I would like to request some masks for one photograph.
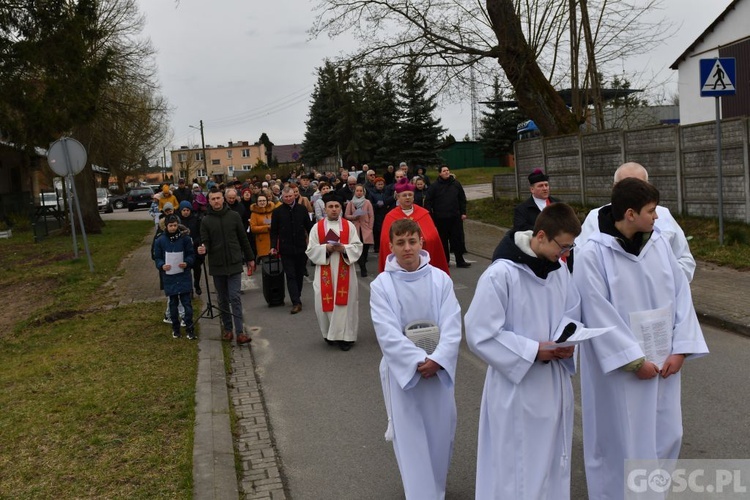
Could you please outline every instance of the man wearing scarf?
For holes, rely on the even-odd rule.
[[[399,180],[394,187],[397,204],[393,209],[389,211],[384,220],[381,231],[379,244],[378,267],[380,273],[385,269],[386,259],[390,252],[389,230],[391,225],[397,220],[406,219],[413,219],[419,224],[424,240],[423,248],[429,253],[431,265],[449,274],[448,264],[440,237],[428,210],[414,204],[414,195],[415,187],[404,177]]]
[[[316,223],[310,232],[306,255],[316,266],[313,284],[316,314],[323,338],[330,345],[338,345],[341,350],[348,351],[357,338],[358,326],[358,288],[356,272],[351,267],[360,257],[363,247],[353,223],[341,217],[343,200],[335,193],[326,193],[322,198],[325,204],[326,217]]]

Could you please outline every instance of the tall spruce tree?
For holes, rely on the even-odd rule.
[[[434,117],[433,113],[437,106],[434,95],[429,95],[425,77],[421,76],[415,58],[412,58],[409,65],[405,68],[401,83],[402,87],[397,93],[401,117],[398,129],[401,148],[399,161],[405,161],[412,167],[417,165],[426,166],[439,164],[441,160],[438,154],[440,147],[440,136],[447,130],[440,126],[440,119]]]
[[[305,137],[302,143],[302,157],[305,162],[314,166],[324,165],[326,159],[337,155],[337,146],[334,133],[337,118],[336,111],[337,100],[336,79],[336,68],[327,60],[325,65],[318,69],[318,79],[312,94],[312,101],[309,112],[309,117],[306,123]]]
[[[513,143],[516,138],[517,125],[525,118],[517,109],[507,109],[500,104],[504,97],[497,76],[493,84],[493,92],[492,99],[487,105],[491,111],[482,111],[479,139],[486,156],[497,158],[513,152]]]
[[[390,79],[386,78],[382,85],[378,81],[372,74],[366,71],[362,83],[362,135],[366,153],[366,161],[370,162],[370,167],[382,169],[395,160],[399,148],[397,130],[399,118],[399,111],[394,88]]]

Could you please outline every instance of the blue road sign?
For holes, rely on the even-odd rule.
[[[735,95],[736,89],[734,84],[736,72],[735,58],[714,58],[712,59],[700,59],[700,93],[701,97],[718,97],[722,96]]]

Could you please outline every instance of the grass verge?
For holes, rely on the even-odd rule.
[[[677,221],[684,231],[689,241],[691,251],[694,257],[699,260],[744,271],[750,270],[750,225],[732,222],[725,222],[725,246],[719,245],[718,220],[693,217],[676,217]],[[513,208],[520,201],[516,200],[496,200],[488,199],[468,201],[468,216],[473,219],[507,228],[512,227],[513,221]],[[571,204],[581,220],[585,218],[591,207]]]
[[[494,175],[508,173],[513,171],[513,167],[477,167],[475,168],[459,169],[451,170],[451,172],[461,184],[465,186],[475,184],[482,184],[491,183]],[[430,175],[431,180],[435,180],[437,177],[437,172],[431,172]]]
[[[152,226],[150,222],[108,222],[102,234],[88,236],[96,272],[90,274],[85,256],[73,261],[70,237],[51,237],[35,245],[22,233],[0,243],[0,289],[16,289],[16,295],[25,305],[11,320],[11,329],[0,334],[0,438],[0,498],[125,498],[192,497],[192,454],[197,346],[184,340],[175,342],[169,334],[169,326],[160,323],[164,305],[163,301],[114,307],[101,286],[115,273],[122,258],[139,245]],[[24,279],[31,279],[40,286],[30,288],[20,286]],[[19,297],[30,293],[45,296],[36,301]]]

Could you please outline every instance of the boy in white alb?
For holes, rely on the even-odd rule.
[[[571,207],[563,203],[555,203],[546,207],[538,216],[533,230],[508,232],[496,250],[497,258],[479,279],[473,299],[465,318],[467,343],[470,349],[488,365],[480,410],[476,486],[476,500],[511,499],[570,499],[570,454],[572,439],[574,397],[570,377],[575,372],[574,347],[554,347],[554,341],[561,328],[580,319],[580,300],[567,267],[559,260],[569,254],[580,231],[580,223]]]
[[[705,355],[708,351],[693,305],[688,281],[677,261],[668,242],[654,225],[660,193],[653,185],[636,178],[625,178],[616,183],[612,191],[611,205],[602,207],[598,214],[598,230],[576,254],[574,280],[581,296],[582,321],[590,328],[615,326],[615,330],[581,345],[581,380],[585,463],[589,499],[623,499],[625,490],[624,469],[628,459],[678,459],[682,435],[680,371],[686,357]],[[670,349],[659,365],[646,357],[647,351],[638,333],[639,325],[648,326],[652,332],[658,331]],[[648,316],[652,318],[649,323],[642,320]]]
[[[409,219],[402,219],[392,223],[389,231],[391,255],[386,260],[385,269],[371,284],[371,313],[378,341],[384,355],[379,368],[389,422],[386,439],[392,440],[407,500],[437,500],[445,498],[446,479],[451,458],[456,424],[456,408],[454,394],[455,373],[461,335],[461,311],[453,290],[453,284],[445,272],[429,264],[429,254],[422,249],[422,234],[419,224]],[[429,353],[404,335],[405,326],[415,321],[432,323],[439,328],[439,341],[433,352]]]

